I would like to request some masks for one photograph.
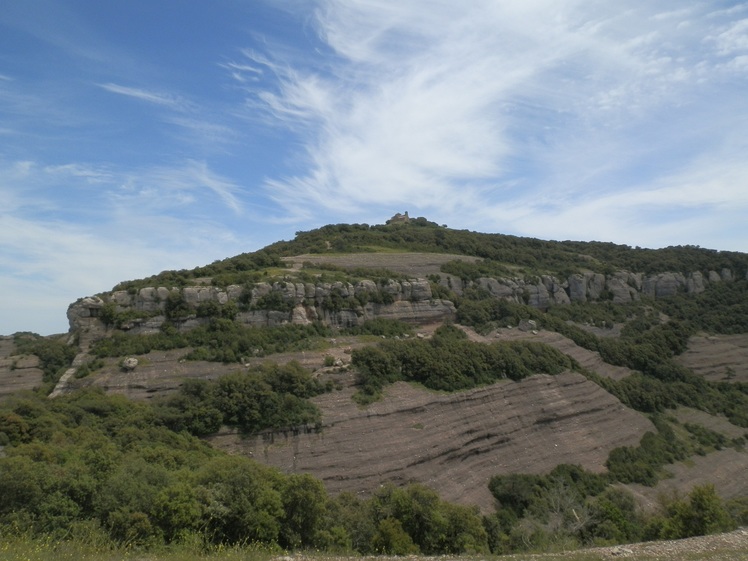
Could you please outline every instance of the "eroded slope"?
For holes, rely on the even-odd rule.
[[[680,363],[690,368],[696,373],[711,381],[733,381],[748,382],[748,334],[740,334],[736,335],[698,335],[690,338],[687,351],[677,358]]]
[[[370,493],[386,482],[403,483],[417,481],[434,488],[444,499],[464,504],[476,504],[488,512],[494,505],[487,486],[490,477],[497,474],[523,472],[544,473],[561,463],[579,464],[593,471],[602,471],[609,451],[618,446],[637,444],[643,433],[653,428],[647,417],[624,407],[619,401],[579,374],[569,372],[556,376],[538,375],[518,383],[509,382],[452,394],[438,394],[403,383],[397,383],[388,388],[384,400],[362,409],[351,400],[353,387],[318,397],[316,401],[323,413],[323,428],[319,433],[290,432],[269,434],[244,438],[230,431],[210,438],[211,444],[235,453],[245,454],[288,472],[310,473],[321,479],[332,492]]]

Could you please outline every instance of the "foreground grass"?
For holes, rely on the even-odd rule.
[[[146,551],[137,548],[119,547],[83,543],[72,541],[65,541],[14,539],[4,539],[0,537],[0,560],[7,561],[174,561],[266,561],[279,556],[278,552],[271,552],[265,549],[248,546],[215,547],[206,549],[198,545],[186,544]]]
[[[352,554],[335,555],[310,552],[287,554],[280,550],[250,545],[225,547],[213,546],[206,548],[201,541],[188,542],[147,551],[138,548],[115,547],[108,541],[90,540],[57,541],[50,539],[36,539],[0,536],[0,561],[272,561],[363,561],[367,559],[379,561],[414,561],[429,559],[422,556],[392,557],[388,556],[366,558]],[[485,555],[477,556],[443,556],[430,559],[441,561],[607,561],[613,559],[625,559],[629,561],[748,561],[748,527],[730,533],[705,536],[681,540],[652,542],[552,553],[526,553],[502,556]]]

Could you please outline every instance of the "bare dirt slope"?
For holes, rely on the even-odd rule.
[[[454,254],[424,253],[357,253],[351,254],[332,255],[308,254],[292,257],[282,258],[285,262],[290,263],[295,268],[301,268],[304,262],[308,262],[317,265],[324,263],[330,264],[345,268],[355,268],[360,267],[386,269],[414,277],[426,278],[429,274],[440,274],[441,265],[450,261],[459,260],[470,262],[477,262],[480,258]]]
[[[39,359],[32,355],[18,355],[12,337],[0,337],[0,398],[24,390],[30,390],[41,385],[43,373],[39,366]]]
[[[161,396],[174,392],[187,379],[215,380],[221,376],[246,369],[241,364],[200,361],[188,361],[181,358],[192,349],[187,348],[168,351],[152,351],[146,355],[138,356],[139,364],[132,372],[125,372],[119,366],[119,359],[107,359],[104,367],[91,376],[70,382],[67,389],[72,390],[92,386],[100,387],[109,393],[125,395],[129,398],[138,400]],[[329,347],[319,351],[302,351],[276,354],[266,357],[249,359],[248,365],[258,365],[268,361],[284,364],[293,361],[298,361],[304,368],[321,373],[331,370],[323,368],[326,356],[330,356],[344,363],[350,362],[350,349],[365,345],[356,337],[338,337],[329,341]]]
[[[748,382],[748,334],[741,334],[737,335],[701,335],[692,337],[689,341],[688,348],[677,360],[682,364],[690,368],[710,381],[731,381]]]
[[[659,481],[655,487],[647,487],[636,485],[627,486],[639,497],[641,503],[646,506],[655,507],[660,496],[685,495],[696,485],[713,484],[719,495],[725,499],[748,496],[748,452],[743,448],[727,448],[720,450],[713,450],[704,456],[696,455],[675,464],[671,464],[664,467],[669,476]],[[680,424],[693,423],[714,431],[730,439],[748,436],[748,429],[732,425],[723,415],[715,415],[689,408],[682,407],[672,413]]]
[[[385,483],[419,482],[434,488],[445,500],[478,506],[487,511],[493,509],[493,501],[487,487],[490,477],[497,474],[519,472],[540,473],[548,471],[560,463],[576,463],[594,471],[601,471],[610,450],[618,446],[635,444],[652,425],[644,416],[624,407],[615,398],[578,374],[569,372],[558,376],[538,375],[518,383],[508,382],[454,394],[439,394],[399,382],[389,387],[383,400],[362,409],[351,400],[354,387],[318,397],[316,401],[323,413],[322,432],[309,434],[289,432],[242,438],[231,431],[209,439],[212,444],[235,453],[245,454],[288,472],[310,473],[321,479],[332,492],[348,491],[370,493]]]
[[[748,428],[743,428],[730,423],[728,419],[722,415],[713,415],[699,410],[686,407],[681,407],[674,412],[674,415],[681,424],[691,423],[700,425],[705,428],[715,431],[730,439],[737,438],[743,436],[748,437]]]

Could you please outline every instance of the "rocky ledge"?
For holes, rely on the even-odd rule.
[[[232,285],[225,288],[203,285],[180,288],[148,287],[133,291],[117,291],[80,299],[69,306],[67,313],[71,330],[101,335],[112,325],[134,333],[156,333],[167,320],[178,329],[189,329],[205,322],[223,309],[231,309],[230,316],[249,326],[276,326],[286,324],[306,324],[317,321],[336,327],[357,326],[370,319],[387,318],[418,324],[441,322],[454,316],[455,308],[451,301],[435,298],[428,279],[417,278],[405,281],[388,280],[378,283],[364,279],[355,284],[345,283],[261,282],[251,287]],[[573,274],[564,280],[548,275],[526,278],[481,278],[474,282],[464,283],[451,275],[440,275],[440,283],[460,294],[468,285],[478,286],[497,298],[523,303],[545,310],[551,306],[590,301],[632,302],[645,298],[657,299],[671,297],[678,293],[699,294],[713,283],[734,281],[732,270],[724,269],[720,272],[662,273],[651,275],[621,271],[606,275],[598,273]]]
[[[211,286],[198,286],[181,288],[147,287],[134,292],[120,291],[80,299],[69,306],[67,314],[71,331],[105,331],[113,318],[120,318],[118,327],[136,333],[150,333],[158,331],[167,319],[179,329],[189,329],[209,320],[210,314],[204,315],[200,312],[209,306],[220,315],[221,308],[233,306],[231,316],[249,326],[276,326],[286,324],[307,324],[317,321],[336,327],[348,327],[360,325],[367,320],[379,318],[395,319],[414,324],[421,324],[441,322],[454,316],[455,308],[451,301],[434,298],[428,279],[413,279],[406,281],[389,280],[379,284],[369,280],[363,280],[355,284],[339,282],[318,284],[294,282],[257,283],[251,289],[233,284],[224,289]]]

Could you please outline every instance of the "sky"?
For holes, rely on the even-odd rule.
[[[333,223],[380,224],[401,211],[455,228],[556,240],[596,240],[652,248],[686,244],[722,250],[748,252],[748,1],[473,0],[131,0],[0,0],[0,334],[28,331],[47,334],[67,332],[66,307],[76,299],[110,290],[116,283],[172,269],[188,269],[294,237],[295,233]]]

